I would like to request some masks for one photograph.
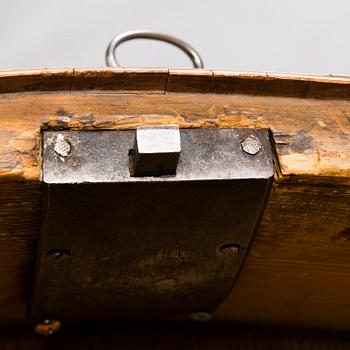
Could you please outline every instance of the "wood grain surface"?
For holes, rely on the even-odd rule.
[[[276,172],[274,186],[259,230],[241,273],[229,297],[214,313],[214,318],[220,320],[343,329],[350,330],[350,88],[350,78],[343,76],[314,76],[233,71],[103,68],[97,69],[61,69],[0,72],[0,324],[24,324],[31,285],[34,258],[40,223],[40,133],[44,129],[115,130],[131,129],[137,126],[174,123],[183,128],[209,127],[214,128],[247,127],[269,128],[276,152]]]

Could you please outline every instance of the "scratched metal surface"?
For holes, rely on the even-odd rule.
[[[240,270],[263,210],[271,185],[273,174],[272,156],[267,131],[244,129],[181,130],[182,152],[176,176],[135,178],[129,176],[128,151],[133,144],[134,132],[44,132],[43,167],[44,171],[42,228],[40,236],[31,309],[32,316],[38,319],[57,319],[66,322],[149,318],[183,317],[198,312],[210,312],[226,298]],[[261,150],[255,155],[244,152],[240,142],[253,133],[261,141]],[[73,146],[68,157],[61,157],[53,151],[57,135],[64,135]]]
[[[45,131],[43,135],[43,160],[42,177],[44,182],[49,183],[117,182],[160,181],[186,181],[223,179],[262,178],[271,177],[274,172],[268,132],[266,129],[253,129],[242,128],[238,129],[181,129],[181,155],[175,176],[138,178],[130,176],[129,169],[129,158],[128,151],[133,148],[135,131],[49,131]],[[243,152],[241,144],[248,135],[255,135],[261,143],[261,149],[255,156]],[[53,151],[58,134],[64,137],[72,144],[72,151],[68,157],[61,157]]]

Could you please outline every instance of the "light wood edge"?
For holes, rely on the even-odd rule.
[[[109,91],[125,93],[140,92],[161,93],[184,92],[207,93],[244,93],[244,94],[317,98],[350,99],[350,76],[334,75],[330,74],[318,75],[228,70],[194,69],[142,68],[117,68],[57,68],[6,70],[0,70],[0,93],[29,92],[52,91],[56,93],[63,91],[78,92],[82,90]]]

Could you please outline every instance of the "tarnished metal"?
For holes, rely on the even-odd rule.
[[[251,129],[181,129],[181,154],[175,175],[154,177],[134,177],[129,174],[129,151],[134,145],[135,131],[43,131],[43,215],[30,313],[38,319],[83,320],[107,320],[207,313],[221,303],[230,291],[247,251],[263,209],[273,175],[273,164],[268,131]],[[254,156],[247,154],[241,148],[242,141],[252,134],[260,141],[260,151]],[[72,152],[63,159],[54,150],[56,139],[63,136],[72,146]]]
[[[190,318],[194,321],[201,322],[207,322],[212,320],[212,315],[210,313],[204,312],[195,312],[190,314]]]
[[[241,144],[244,151],[245,152],[249,154],[253,155],[257,154],[260,150],[260,143],[259,139],[255,136],[254,135],[250,135],[244,139]]]
[[[61,322],[57,320],[45,319],[44,321],[36,325],[34,329],[38,334],[43,335],[52,335],[57,332],[61,329]]]
[[[68,156],[71,151],[71,146],[69,142],[61,135],[59,135],[56,139],[54,150],[57,154],[63,157],[64,157]]]
[[[179,127],[176,125],[167,125],[163,126],[147,126],[137,128],[134,145],[133,149],[129,152],[130,158],[130,171],[133,176],[150,176],[175,175],[177,166],[181,151],[181,145]]]

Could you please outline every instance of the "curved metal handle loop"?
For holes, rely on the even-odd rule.
[[[187,43],[176,37],[166,34],[144,30],[136,30],[123,33],[115,37],[110,43],[107,48],[105,57],[107,66],[110,67],[116,67],[120,66],[117,61],[115,53],[118,46],[124,42],[136,39],[148,39],[161,41],[166,42],[175,46],[182,50],[191,60],[193,64],[194,68],[204,68],[204,65],[202,59],[197,51]]]

